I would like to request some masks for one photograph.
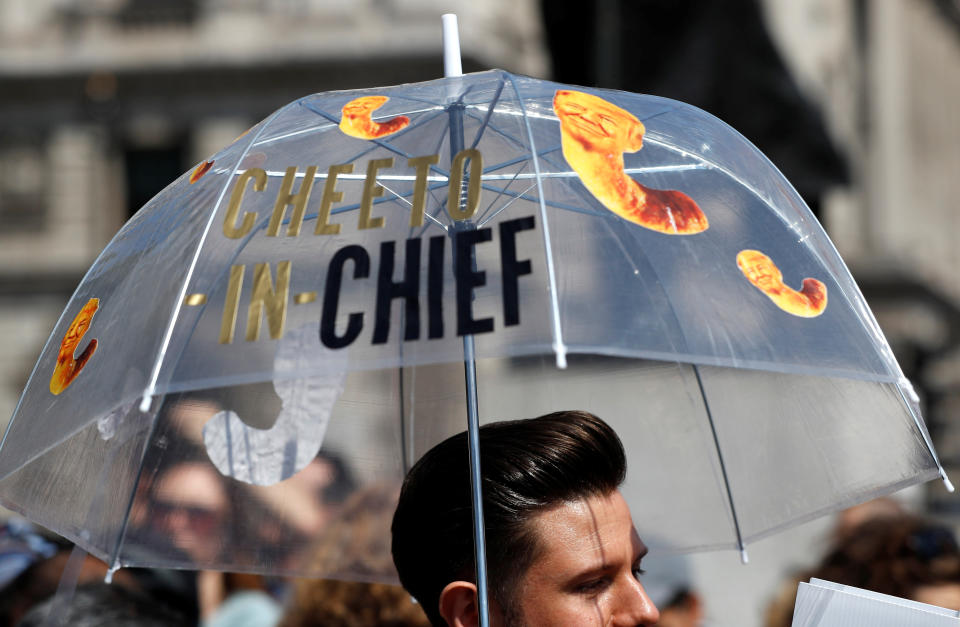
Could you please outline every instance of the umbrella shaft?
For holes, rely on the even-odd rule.
[[[488,614],[486,547],[481,486],[481,477],[479,443],[479,419],[476,377],[476,367],[474,353],[474,339],[471,334],[463,338],[468,426],[467,433],[471,480],[471,492],[473,501],[475,550],[479,613],[482,627],[486,627]]]
[[[466,392],[468,425],[467,434],[474,518],[473,522],[479,622],[481,627],[487,627],[489,623],[486,547],[483,510],[479,444],[479,415],[478,406],[474,339],[472,334],[466,334],[463,339]],[[451,159],[455,162],[455,156],[464,148],[463,105],[456,103],[449,106],[450,140]],[[473,224],[463,224],[460,228],[476,228]],[[448,211],[453,211],[454,207],[448,207]]]

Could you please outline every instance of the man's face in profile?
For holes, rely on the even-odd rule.
[[[593,496],[561,504],[537,515],[529,522],[537,535],[540,551],[522,579],[515,596],[517,621],[525,627],[567,625],[590,626],[616,626],[653,625],[659,620],[659,612],[644,590],[639,580],[641,559],[648,552],[634,528],[628,506],[618,490],[603,496]]]

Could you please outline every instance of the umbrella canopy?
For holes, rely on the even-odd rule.
[[[841,258],[793,188],[767,159],[735,130],[701,110],[664,98],[567,86],[493,71],[410,85],[312,95],[288,104],[164,190],[119,231],[77,289],[36,365],[0,448],[0,501],[74,540],[112,565],[165,565],[389,580],[388,529],[399,482],[420,453],[465,426],[464,339],[470,339],[480,421],[529,417],[561,409],[586,408],[612,424],[625,443],[630,467],[624,489],[641,535],[679,550],[733,548],[826,512],[942,474],[912,391]]]

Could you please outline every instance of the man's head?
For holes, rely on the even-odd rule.
[[[626,463],[623,447],[615,432],[599,418],[584,412],[567,411],[527,420],[492,423],[480,428],[480,450],[489,583],[494,612],[506,623],[556,622],[562,615],[546,616],[551,611],[588,610],[592,620],[610,620],[615,624],[654,624],[658,613],[637,580],[640,559],[646,551],[633,529],[628,509],[617,489],[625,477]],[[428,451],[407,474],[392,525],[392,551],[402,584],[421,604],[434,625],[453,624],[452,615],[467,616],[477,611],[470,595],[475,578],[472,514],[466,435],[461,432]]]

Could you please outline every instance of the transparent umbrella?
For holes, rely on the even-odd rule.
[[[0,502],[69,538],[113,566],[147,565],[390,580],[389,542],[360,540],[358,528],[387,530],[399,482],[418,455],[466,425],[582,407],[602,417],[621,434],[630,460],[625,492],[641,534],[676,550],[735,548],[824,513],[937,476],[945,479],[919,412],[917,399],[837,251],[792,187],[766,158],[736,131],[703,111],[663,98],[564,85],[493,71],[415,84],[310,95],[287,105],[166,188],[125,225],[87,273],[45,346],[0,447]]]

